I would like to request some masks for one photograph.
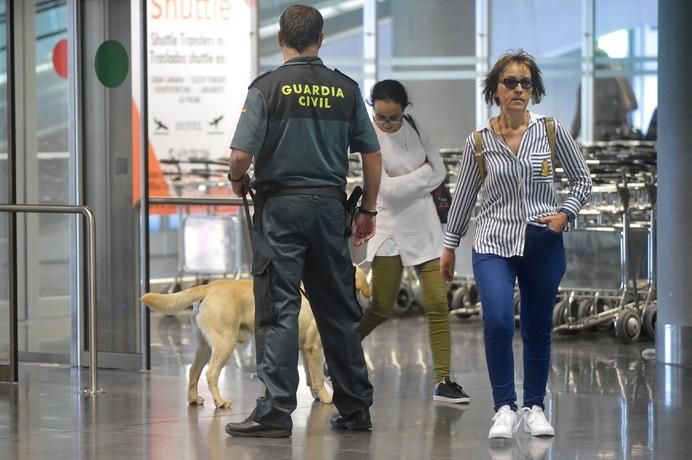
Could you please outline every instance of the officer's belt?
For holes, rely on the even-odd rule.
[[[276,196],[299,195],[311,195],[322,196],[336,199],[343,204],[346,200],[346,194],[340,187],[334,186],[310,187],[295,187],[279,186],[273,185],[257,191],[266,199]]]

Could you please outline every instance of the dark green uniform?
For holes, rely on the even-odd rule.
[[[318,57],[300,57],[287,62],[276,70],[260,77],[251,85],[231,146],[254,155],[257,198],[254,220],[253,274],[255,283],[257,363],[258,376],[266,387],[265,395],[259,399],[251,418],[262,424],[279,428],[292,428],[291,414],[296,406],[298,339],[299,286],[302,279],[319,329],[334,388],[334,403],[342,415],[347,416],[372,405],[372,387],[368,379],[358,329],[362,313],[355,296],[354,273],[345,235],[346,215],[344,206],[348,151],[367,153],[379,151],[377,138],[370,122],[357,84],[339,72],[327,69]]]

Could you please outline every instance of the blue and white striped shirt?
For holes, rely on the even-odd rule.
[[[545,116],[530,112],[530,122],[522,138],[516,155],[495,135],[490,126],[490,119],[481,130],[486,176],[481,187],[481,180],[474,154],[473,134],[468,137],[460,162],[459,176],[448,219],[448,224],[444,240],[444,247],[458,248],[460,240],[466,233],[479,190],[482,192],[479,211],[476,217],[476,232],[473,245],[476,252],[509,257],[523,255],[526,224],[545,225],[539,222],[540,218],[555,214],[562,208],[575,217],[590,197],[592,184],[588,168],[579,148],[567,130],[556,120],[555,124],[558,164],[562,166],[569,181],[569,195],[559,208],[553,182],[553,164],[547,176],[541,174],[544,161],[551,162],[551,152],[545,126]]]

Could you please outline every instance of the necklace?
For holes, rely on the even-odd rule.
[[[504,143],[509,147],[509,146],[503,133],[502,129],[500,125],[500,116],[498,115],[495,120],[496,120],[497,127],[497,131],[499,131],[501,137]],[[525,118],[528,116],[528,113],[526,113]]]
[[[508,144],[502,131],[502,129],[500,125],[499,116],[496,118],[496,122],[498,130],[501,136],[504,143],[508,146]]]

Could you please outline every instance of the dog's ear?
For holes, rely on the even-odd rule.
[[[360,267],[356,267],[355,274],[355,282],[356,290],[360,292],[366,298],[370,299],[372,295],[370,287],[366,276],[364,272]]]

